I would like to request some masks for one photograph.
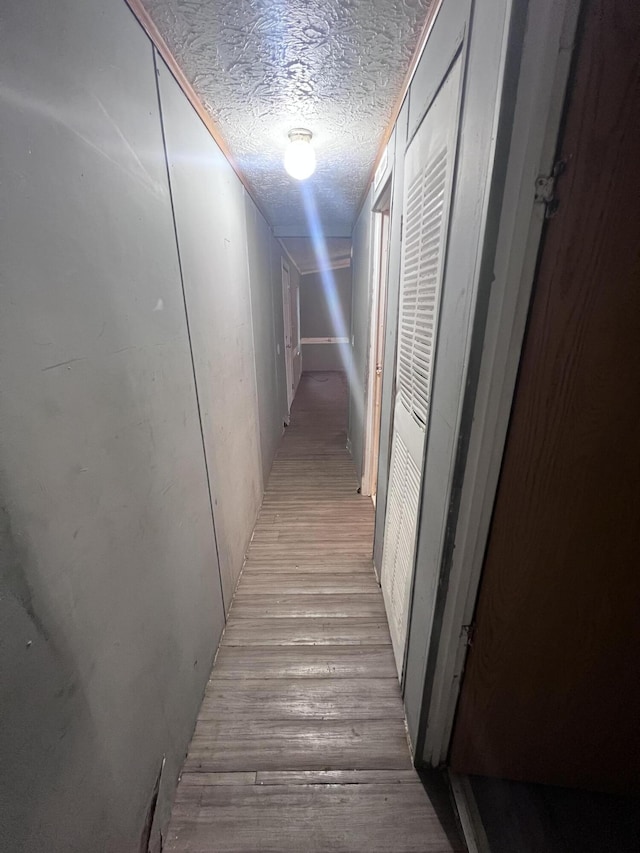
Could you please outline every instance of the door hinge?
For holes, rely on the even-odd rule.
[[[558,160],[554,165],[551,174],[537,176],[535,183],[535,194],[534,199],[535,203],[541,204],[545,204],[545,218],[552,218],[556,215],[559,205],[559,201],[555,196],[556,181],[559,175],[563,173],[566,167],[566,161],[562,160]]]
[[[463,645],[469,648],[473,645],[473,641],[475,633],[476,624],[473,622],[462,626],[461,634],[461,638]]]

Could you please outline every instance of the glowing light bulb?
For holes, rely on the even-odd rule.
[[[316,166],[315,152],[311,144],[312,134],[310,131],[303,129],[292,129],[288,135],[290,141],[285,152],[284,163],[285,168],[289,175],[298,180],[304,180],[311,176],[315,170]]]

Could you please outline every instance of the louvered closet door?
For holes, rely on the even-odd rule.
[[[408,621],[409,599],[414,566],[417,522],[422,484],[422,468],[437,331],[437,323],[454,160],[461,63],[459,57],[449,72],[406,153],[404,199],[404,232],[402,253],[396,397],[381,576],[381,581],[398,673],[402,676]]]

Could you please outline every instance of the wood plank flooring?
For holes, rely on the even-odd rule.
[[[305,851],[362,851],[450,853],[463,850],[446,794],[434,784],[424,785],[411,765],[403,709],[383,604],[371,562],[374,515],[370,499],[359,496],[354,467],[346,450],[346,384],[341,374],[304,374],[292,410],[292,419],[278,452],[177,792],[165,849],[177,853],[211,853],[215,851]]]

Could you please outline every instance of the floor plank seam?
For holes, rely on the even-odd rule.
[[[341,851],[377,853],[462,852],[452,814],[426,789],[413,766],[403,705],[382,596],[372,560],[374,514],[373,501],[359,494],[354,464],[346,449],[347,385],[342,374],[328,374],[322,383],[303,376],[291,413],[291,421],[278,449],[230,604],[224,629],[180,779],[165,850],[180,853],[272,851],[278,853]]]

